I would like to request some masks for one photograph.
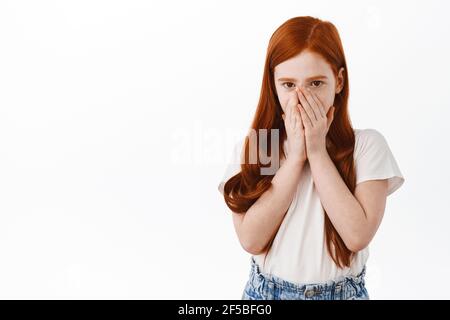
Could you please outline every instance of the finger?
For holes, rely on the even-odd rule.
[[[293,114],[292,99],[290,99],[289,104],[289,115],[290,125],[292,125],[293,119]]]
[[[297,112],[296,114],[294,110],[294,120],[293,129],[296,130],[298,126],[298,119],[299,115],[297,115]]]
[[[298,114],[299,116],[300,112],[300,111],[298,107],[299,103],[298,99],[295,104],[294,104],[292,108],[293,112],[293,114]]]
[[[323,118],[326,118],[326,113],[323,105],[319,99],[317,94],[311,91],[309,91],[311,95],[311,97],[315,102],[318,107],[320,114]]]
[[[298,108],[298,104],[299,105],[298,103],[294,108],[293,106],[293,111],[295,122],[295,126],[297,129],[301,123],[301,117],[300,112]]]
[[[308,87],[306,90],[302,90],[302,92],[307,100],[316,117],[317,121],[318,120],[323,117],[322,116],[320,109],[316,102],[312,97],[312,94]]]
[[[299,117],[300,129],[303,130],[304,128],[304,126],[302,118],[300,108],[301,110],[301,105],[299,104],[298,103],[296,107],[297,109],[297,113]]]
[[[309,104],[309,103],[301,90],[298,87],[298,95],[302,106],[308,115],[311,121],[316,121],[318,120],[314,112],[314,111]]]
[[[327,115],[327,126],[328,130],[330,126],[333,121],[334,117],[335,107],[333,106],[331,106],[329,110],[329,115]]]
[[[306,128],[312,128],[313,126],[312,122],[308,115],[303,107],[304,106],[300,106],[300,112],[303,122],[304,123]]]
[[[289,101],[288,122],[288,127],[290,128],[288,128],[290,131],[294,122],[294,118],[293,120],[294,115],[292,106],[291,101]]]
[[[320,97],[316,94],[315,97],[320,103],[320,104],[322,107],[325,115],[326,113],[326,111],[325,104]]]
[[[295,108],[295,107],[298,103],[298,97],[296,93],[294,92],[292,92],[289,100],[289,104],[292,109]]]
[[[286,106],[286,111],[288,114],[291,109],[292,109],[293,101],[294,103],[293,96],[290,96],[287,101]]]
[[[292,102],[296,102],[292,105],[292,118],[296,120],[300,117],[300,111],[299,111],[297,106],[298,104],[297,93],[295,96],[295,100]]]
[[[305,110],[302,106],[300,108],[300,112],[303,124],[304,124],[305,129],[311,129],[313,128],[313,124]]]

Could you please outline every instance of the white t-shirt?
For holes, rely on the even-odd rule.
[[[253,256],[263,272],[277,276],[285,280],[296,283],[312,283],[336,280],[347,275],[356,275],[361,271],[369,256],[369,246],[354,255],[350,266],[343,269],[337,267],[328,252],[325,239],[324,220],[324,210],[317,191],[313,183],[309,163],[305,162],[295,196],[279,228],[269,251],[265,253]],[[403,184],[404,178],[384,136],[375,129],[354,129],[355,135],[355,143],[354,156],[356,175],[356,184],[369,180],[380,179],[388,179],[388,196],[396,190]],[[223,195],[223,184],[232,176],[240,171],[240,155],[245,140],[242,139],[235,144],[231,160],[219,185],[219,190]],[[289,152],[287,140],[285,140],[283,146],[286,156]],[[280,164],[284,163],[284,158]]]

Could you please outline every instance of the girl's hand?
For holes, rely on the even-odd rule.
[[[285,126],[287,135],[288,145],[288,151],[287,158],[300,162],[304,162],[307,160],[306,149],[305,135],[304,128],[302,120],[299,109],[300,105],[298,99],[298,94],[296,91],[292,91],[291,96],[288,101],[284,111],[286,111],[282,116]]]
[[[305,134],[307,154],[308,158],[313,155],[315,155],[323,152],[327,152],[326,147],[326,136],[329,128],[334,118],[335,107],[331,106],[326,114],[324,105],[315,93],[314,93],[307,88],[298,90],[298,96],[301,104],[300,113],[305,129]]]

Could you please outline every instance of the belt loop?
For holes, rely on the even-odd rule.
[[[252,267],[254,270],[255,274],[258,274],[260,270],[259,269],[257,264],[253,256],[252,257]]]
[[[255,275],[257,274],[257,270],[255,261],[252,255],[251,260],[251,265],[252,271]]]

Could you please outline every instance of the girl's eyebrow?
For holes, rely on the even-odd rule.
[[[327,79],[329,78],[324,75],[318,75],[314,76],[306,78],[306,81],[314,79]],[[282,77],[284,78],[279,78],[278,81],[282,81],[295,82],[298,80],[294,78]]]

